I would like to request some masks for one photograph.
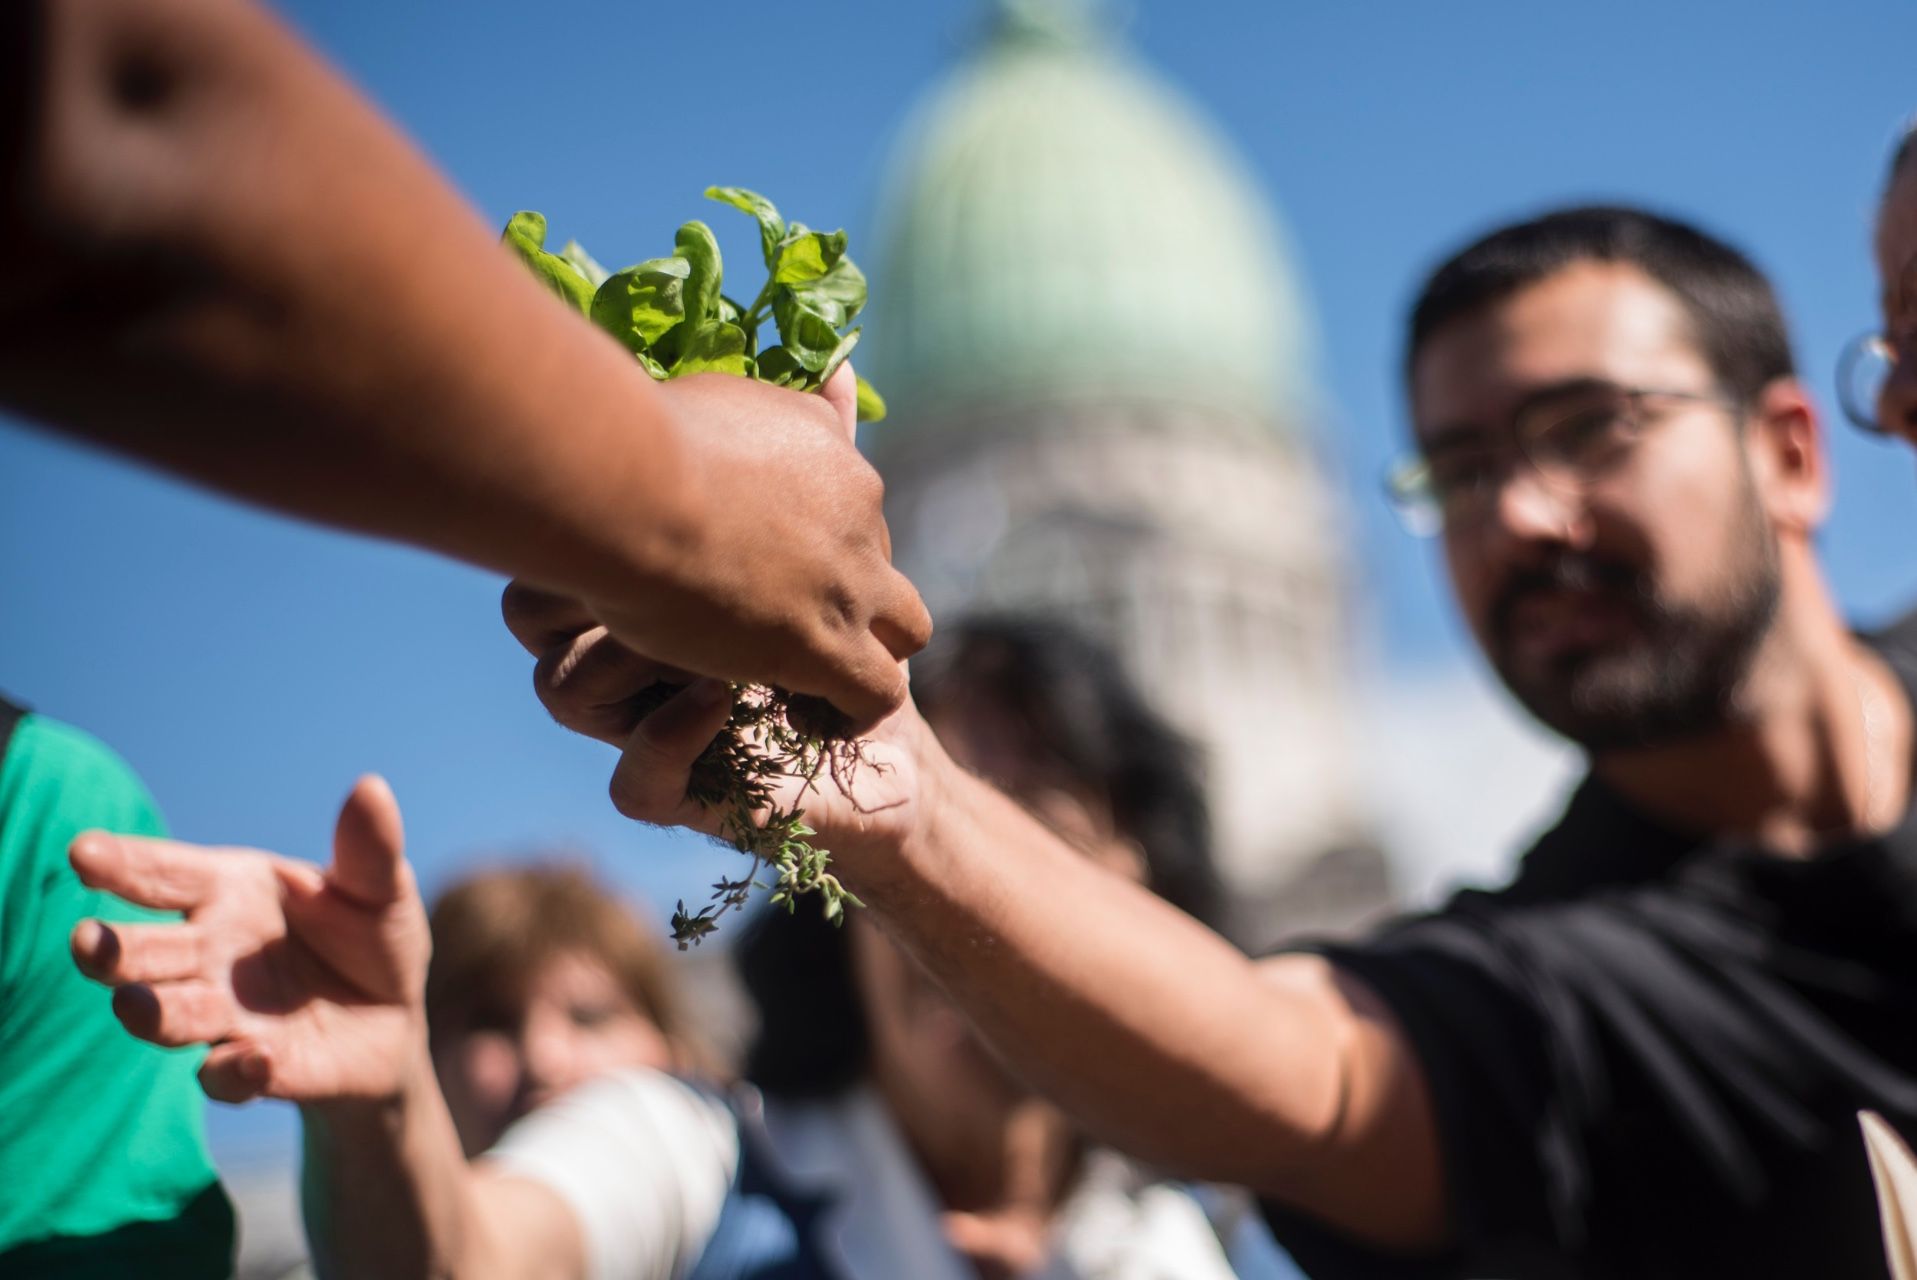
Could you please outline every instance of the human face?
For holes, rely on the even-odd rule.
[[[514,1121],[570,1089],[611,1072],[634,1068],[666,1069],[671,1063],[671,1050],[659,1029],[628,999],[607,967],[581,952],[565,952],[546,962],[527,987],[522,1001],[509,1005],[475,1004],[461,1023],[437,1037],[436,1066],[454,1123],[469,1156],[489,1148]]]
[[[1897,356],[1878,400],[1879,427],[1917,444],[1917,160],[1906,159],[1889,185],[1880,210],[1875,239],[1875,254],[1880,280],[1884,336]]]
[[[1508,448],[1511,421],[1539,401],[1593,387],[1694,393],[1698,400],[1646,400],[1646,425],[1627,451],[1575,488],[1555,486],[1533,467],[1506,466],[1480,519],[1445,525],[1445,557],[1461,611],[1494,668],[1517,698],[1544,723],[1594,751],[1665,741],[1717,727],[1730,714],[1755,650],[1771,624],[1779,592],[1778,548],[1753,482],[1742,430],[1715,397],[1713,373],[1689,336],[1689,322],[1677,297],[1634,266],[1589,262],[1574,265],[1503,300],[1445,324],[1425,342],[1412,371],[1412,412],[1420,449],[1430,458],[1454,449]]]

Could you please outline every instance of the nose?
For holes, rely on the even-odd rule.
[[[518,1049],[527,1085],[534,1091],[563,1091],[572,1084],[576,1056],[573,1051],[572,1036],[564,1018],[536,1014],[528,1019],[521,1032]]]
[[[1534,468],[1526,465],[1515,465],[1506,470],[1494,499],[1490,524],[1502,536],[1518,543],[1577,543],[1586,522],[1584,505],[1576,493],[1562,486],[1554,486]]]

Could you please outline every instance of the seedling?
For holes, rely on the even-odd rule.
[[[653,379],[666,380],[695,373],[726,372],[801,391],[817,391],[849,356],[860,338],[854,322],[867,299],[867,279],[846,252],[845,232],[820,232],[784,219],[768,199],[741,187],[711,187],[704,194],[755,218],[767,277],[748,306],[725,295],[720,250],[709,226],[695,219],[678,228],[673,253],[609,273],[572,240],[556,253],[546,250],[547,219],[535,211],[514,214],[502,239],[555,294],[621,343]],[[773,873],[771,902],[792,912],[803,894],[818,893],[826,919],[841,923],[846,905],[862,905],[829,870],[829,852],[813,845],[800,803],[824,773],[840,783],[861,759],[861,744],[823,725],[828,715],[793,716],[791,694],[774,686],[733,686],[734,706],[727,726],[694,765],[687,797],[722,814],[722,837],[755,860],[744,879],[716,881],[709,903],[691,912],[681,899],[672,918],[673,937],[682,951],[712,933],[726,911],[745,906],[763,868]],[[860,422],[883,419],[886,405],[875,389],[859,377],[856,402]],[[774,801],[781,781],[800,778],[799,798],[783,808]],[[641,712],[651,710],[677,690],[660,684],[642,697]],[[768,319],[777,334],[775,345],[760,345]]]

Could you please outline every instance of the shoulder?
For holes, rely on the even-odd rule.
[[[118,756],[89,734],[45,716],[27,715],[17,723],[0,766],[0,1185],[21,1187],[19,1210],[42,1234],[89,1237],[90,1256],[106,1258],[155,1244],[169,1256],[231,1251],[231,1209],[215,1187],[200,1128],[202,1097],[194,1078],[198,1052],[163,1051],[127,1035],[114,1018],[106,994],[81,975],[68,957],[67,934],[85,916],[135,921],[159,916],[82,885],[66,863],[66,847],[78,832],[97,826],[135,834],[159,834],[160,822],[146,789]],[[0,1237],[10,1215],[0,1194]]]
[[[132,834],[160,835],[162,829],[157,807],[142,781],[118,754],[87,732],[46,716],[30,712],[17,723],[0,765],[0,832],[29,816],[41,823],[73,825],[74,831],[101,825]]]
[[[31,713],[18,721],[0,765],[0,919],[0,946],[18,963],[54,963],[67,968],[64,944],[57,946],[57,963],[38,955],[24,960],[18,951],[32,939],[65,937],[65,930],[85,914],[117,919],[161,918],[102,892],[85,889],[73,875],[65,858],[68,846],[80,832],[97,828],[130,835],[163,836],[165,825],[147,788],[115,752],[87,733],[51,718]]]
[[[686,1193],[700,1199],[729,1185],[738,1164],[739,1134],[736,1118],[723,1099],[662,1072],[639,1069],[617,1072],[583,1085],[516,1122],[483,1158],[497,1170],[547,1183],[578,1204],[642,1192],[653,1195]]]
[[[665,1073],[644,1068],[611,1073],[571,1091],[514,1124],[486,1158],[509,1162],[567,1147],[656,1149],[662,1144],[684,1143],[737,1151],[737,1123],[725,1099]]]
[[[161,916],[80,884],[65,857],[70,843],[80,832],[97,828],[137,836],[164,836],[164,824],[147,788],[117,754],[94,737],[74,727],[37,713],[19,719],[0,762],[0,982],[23,982],[25,970],[65,974],[71,967],[64,944],[66,931],[84,915],[137,921]],[[85,991],[85,986],[62,982],[62,989]]]
[[[701,1251],[717,1222],[739,1162],[739,1127],[723,1099],[659,1071],[635,1070],[610,1074],[572,1091],[517,1122],[481,1161],[491,1174],[536,1181],[560,1197],[577,1224],[593,1276],[668,1276]]]

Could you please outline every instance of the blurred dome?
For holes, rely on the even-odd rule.
[[[906,430],[947,408],[993,403],[1087,399],[1169,401],[1290,423],[1313,406],[1310,311],[1284,255],[1278,221],[1232,148],[1184,98],[1117,47],[1102,6],[1087,0],[999,0],[991,33],[979,49],[921,103],[896,144],[880,204],[868,371]]]

